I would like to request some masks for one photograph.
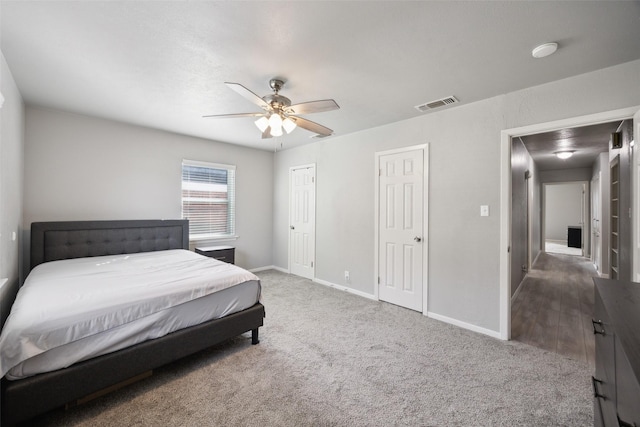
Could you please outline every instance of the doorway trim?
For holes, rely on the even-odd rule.
[[[429,238],[428,221],[429,189],[428,185],[429,179],[429,143],[404,147],[385,151],[375,152],[375,178],[374,207],[375,216],[374,271],[374,298],[379,301],[379,286],[378,282],[379,266],[379,183],[379,167],[380,157],[386,155],[418,150],[423,150],[423,220],[423,258],[422,291],[423,297],[422,310],[422,314],[428,316],[428,264]]]
[[[500,324],[500,339],[507,340],[511,339],[511,300],[509,279],[510,275],[511,214],[511,139],[516,136],[559,130],[564,128],[577,127],[633,118],[640,108],[640,106],[631,107],[559,120],[503,130],[501,131],[500,156],[500,269],[499,277],[500,285],[500,312],[499,316]],[[633,245],[639,243],[632,240]]]
[[[638,144],[640,141],[640,111],[636,111],[633,117],[634,144],[631,148],[632,151],[631,156],[632,165],[631,170],[632,183],[631,184],[632,198],[631,202],[632,210],[632,254],[633,258],[632,263],[632,281],[640,282],[640,154]],[[632,199],[636,196],[636,200]]]

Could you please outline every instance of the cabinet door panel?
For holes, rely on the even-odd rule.
[[[594,302],[594,310],[593,329],[595,337],[596,357],[596,368],[595,377],[602,382],[605,389],[612,388],[609,384],[613,384],[615,380],[615,338],[610,320],[600,297],[596,291]],[[601,391],[607,398],[615,400],[615,386],[612,390]]]
[[[621,422],[627,423],[627,425],[640,425],[640,386],[627,358],[618,341],[616,341],[616,393],[617,411],[618,417],[621,421],[620,425],[626,425]]]

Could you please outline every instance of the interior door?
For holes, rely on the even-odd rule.
[[[600,219],[601,221],[601,212],[602,208],[601,201],[600,173],[591,181],[591,192],[592,232],[592,258],[596,269],[598,273],[602,273],[601,226]]]
[[[379,156],[378,213],[379,217],[378,244],[378,295],[381,300],[422,312],[423,308],[423,250],[426,243],[423,239],[424,225],[424,149],[416,149]]]
[[[315,165],[311,165],[290,169],[290,240],[289,244],[290,250],[290,273],[296,275],[311,279],[315,277]]]

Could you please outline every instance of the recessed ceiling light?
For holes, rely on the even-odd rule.
[[[565,160],[569,158],[573,155],[574,151],[560,151],[553,153],[560,159]]]
[[[556,52],[557,48],[558,48],[558,44],[554,42],[550,43],[546,43],[535,47],[532,51],[532,56],[535,58],[542,58],[550,55]]]

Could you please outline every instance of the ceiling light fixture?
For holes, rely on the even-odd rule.
[[[269,85],[273,91],[273,94],[260,97],[239,83],[225,82],[227,86],[246,99],[262,108],[262,112],[210,115],[202,116],[213,118],[236,118],[253,117],[255,124],[261,132],[263,139],[268,138],[282,136],[285,131],[289,134],[298,127],[318,135],[329,136],[333,135],[333,130],[298,115],[330,111],[339,109],[338,104],[332,99],[323,99],[296,104],[292,104],[290,99],[278,93],[284,84],[284,80],[275,77],[269,81]]]
[[[269,121],[266,117],[262,116],[262,117],[255,121],[256,126],[258,127],[260,131],[264,133],[267,129],[269,126]]]
[[[565,160],[571,157],[575,151],[559,151],[554,153],[559,159]]]
[[[546,57],[556,52],[558,48],[558,44],[554,42],[542,44],[536,47],[532,51],[532,56],[535,58],[541,58]]]
[[[287,133],[288,134],[292,132],[296,127],[297,126],[296,124],[291,118],[287,117],[283,120],[282,125],[282,126]]]

